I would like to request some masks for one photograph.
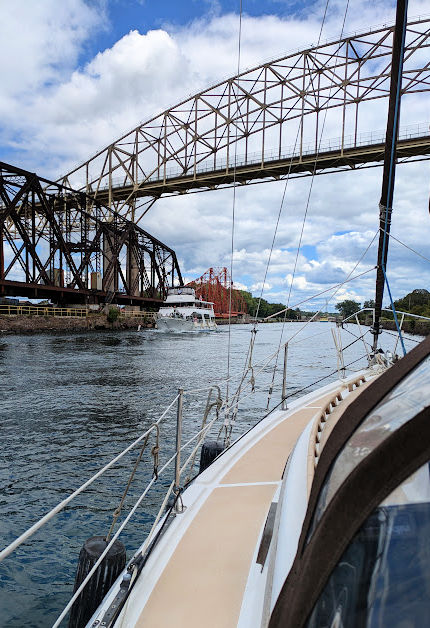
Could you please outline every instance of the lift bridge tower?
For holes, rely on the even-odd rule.
[[[129,220],[82,192],[48,180],[22,169],[0,162],[0,296],[25,296],[29,298],[47,298],[59,304],[107,304],[112,303],[143,307],[157,307],[165,298],[168,288],[183,282],[175,252],[170,248]]]
[[[226,267],[220,268],[213,268],[211,267],[200,277],[187,284],[195,289],[197,298],[214,303],[214,310],[216,317],[221,318],[237,317],[247,313],[247,306],[239,290],[234,289],[232,280],[229,272]]]

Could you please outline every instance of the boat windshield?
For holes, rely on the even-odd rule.
[[[311,528],[308,537],[308,541],[332,498],[341,485],[353,470],[376,448],[395,431],[412,419],[423,409],[427,406],[430,395],[430,355],[414,369],[374,408],[353,434],[337,457],[323,485],[317,504]]]
[[[195,290],[192,288],[182,287],[178,287],[180,288],[172,288],[168,289],[168,296],[177,295],[188,295],[194,297],[195,295]]]
[[[400,486],[373,511],[350,543],[332,572],[320,597],[315,606],[307,623],[307,628],[383,628],[387,626],[401,628],[419,628],[430,625],[430,483],[429,463],[427,463]]]

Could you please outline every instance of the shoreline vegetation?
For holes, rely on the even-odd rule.
[[[410,314],[420,317],[426,317],[430,319],[430,292],[424,288],[419,289],[415,289],[404,297],[393,302],[402,331],[410,334],[424,336],[430,335],[430,320],[426,320],[407,315]],[[358,313],[362,308],[375,308],[375,303],[373,300],[365,301],[363,305],[353,300],[346,300],[339,303],[335,306],[343,319]],[[385,311],[382,312],[381,323],[382,329],[391,330],[397,332],[397,329],[393,314],[386,311],[392,309],[390,304],[384,306]],[[370,312],[361,312],[358,316],[360,323],[366,326],[372,326],[372,317]],[[349,320],[355,324],[355,316]]]

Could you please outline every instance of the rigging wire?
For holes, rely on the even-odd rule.
[[[238,125],[236,124],[234,161],[233,182],[232,218],[231,239],[230,264],[230,280],[229,303],[228,336],[227,361],[227,377],[226,402],[228,402],[229,394],[230,363],[231,351],[231,315],[232,301],[233,279],[234,236],[235,226],[236,183],[237,165],[237,151]],[[237,62],[237,70],[236,74],[239,78],[241,54],[242,17],[242,0],[240,0],[239,13],[238,53]],[[237,96],[236,98],[237,111],[239,110]]]
[[[374,241],[378,233],[376,232],[371,241],[347,277],[345,281],[338,285],[336,290],[326,302],[326,304],[331,301],[343,285],[346,283],[375,270],[375,266],[363,272],[351,279],[350,278],[353,273],[367,253]],[[274,381],[276,373],[278,357],[280,352],[283,333],[286,320],[286,315],[288,308],[286,308],[280,336],[280,340],[276,354],[276,358],[273,370],[271,389],[273,389]],[[316,317],[321,311],[321,307],[302,327],[287,340],[284,344],[288,343],[296,336],[304,330]],[[294,308],[316,297],[311,297],[295,305]],[[329,292],[332,288],[321,292],[318,296],[326,292]],[[270,396],[269,394],[268,405],[270,402]]]
[[[329,292],[335,288],[340,288],[344,285],[369,273],[375,270],[377,266],[374,266],[358,274],[351,278],[350,277],[351,273],[355,270],[362,259],[364,258],[364,254],[359,261],[355,266],[353,270],[344,281],[313,295],[294,304],[291,309],[297,307],[315,299],[316,297],[320,296]],[[283,313],[287,308],[283,309],[278,312],[268,316],[263,320],[268,320],[279,315]],[[327,300],[327,304],[334,297],[337,291]],[[317,313],[318,315],[321,311],[321,308]],[[366,249],[365,254],[367,251],[370,247],[370,246]]]
[[[390,239],[393,239],[400,244],[421,258],[426,261],[430,263],[430,259],[426,257],[425,256],[406,244],[391,234],[390,235]]]
[[[299,122],[293,148],[286,179],[279,208],[273,236],[260,293],[255,314],[251,338],[247,356],[244,364],[241,381],[234,395],[237,399],[238,404],[242,384],[250,368],[252,369],[250,354],[252,358],[252,348],[254,344],[257,331],[257,321],[266,282],[267,275],[270,265],[279,225],[284,205],[286,193],[292,168],[294,151],[298,141],[301,125],[303,122]],[[318,39],[318,44],[320,42],[330,0],[326,0],[326,2]],[[308,85],[312,82],[310,78]],[[228,389],[227,391],[227,400],[228,398]],[[236,413],[237,411],[237,403],[236,405]],[[231,291],[230,296],[231,299]]]
[[[324,293],[336,288],[335,292],[333,293],[328,301],[331,301],[344,284],[354,280],[364,275],[375,271],[375,266],[353,277],[350,277],[363,259],[369,250],[379,232],[377,231],[367,247],[347,277],[345,281],[322,292]],[[280,346],[278,346],[274,353],[271,354],[268,358],[264,358],[265,361],[255,364],[252,371],[252,376],[255,382],[255,377],[259,375],[270,363],[274,359],[278,358],[280,350]],[[237,413],[237,408],[239,401],[239,397],[242,391],[246,389],[249,384],[253,385],[250,379],[244,386],[245,379],[249,369],[243,372],[242,378],[232,398],[233,400],[236,399],[235,404],[235,417]],[[287,340],[288,343],[305,329],[315,318],[320,313],[319,309],[304,325]],[[274,374],[276,373],[277,363],[275,365],[272,376],[272,382],[268,389],[274,389]],[[310,297],[296,304],[292,307],[298,306],[316,297]],[[261,369],[255,373],[254,369],[261,365],[262,363],[263,365]],[[232,407],[233,403],[229,405]]]
[[[385,283],[386,283],[389,296],[392,310],[395,322],[402,348],[404,357],[407,354],[406,349],[404,344],[403,335],[398,320],[397,314],[394,303],[386,271],[385,265],[383,263],[382,268]]]
[[[294,143],[285,183],[283,190],[282,196],[277,218],[268,259],[265,270],[264,278],[262,284],[259,298],[254,319],[254,326],[256,325],[267,276],[270,265],[280,220],[284,205],[286,193],[291,173],[294,154],[297,144],[301,127],[303,120],[299,121],[297,131]],[[318,46],[320,42],[330,0],[326,0],[325,7],[318,38],[317,45]],[[312,82],[312,79],[310,78],[306,87],[306,90]],[[315,162],[315,167],[317,162],[318,153]],[[314,176],[313,172],[312,179]]]
[[[319,141],[316,152],[310,184],[299,238],[293,270],[291,278],[286,307],[279,339],[278,352],[279,353],[281,347],[287,315],[291,297],[292,289],[297,268],[298,261],[301,248],[306,221],[315,178],[318,156],[320,151],[328,110],[326,108],[323,120]],[[343,18],[340,39],[342,38],[349,6],[349,0],[347,0],[346,6]],[[272,389],[277,367],[278,358],[277,356],[275,363],[273,372]],[[328,7],[329,0],[327,0],[323,19],[325,20]],[[329,92],[329,97],[330,97],[333,86],[331,84]],[[320,36],[321,38],[323,23],[320,30]],[[334,68],[335,70],[338,63],[337,59]],[[270,399],[269,397],[268,403],[270,403]]]
[[[328,300],[327,303],[331,301],[343,285],[366,274],[375,270],[375,266],[367,270],[352,278],[351,277],[352,274],[356,269],[364,258],[368,252],[373,243],[376,238],[378,231],[377,231],[367,247],[353,268],[350,272],[345,281],[338,285],[337,289],[335,291]],[[298,304],[300,305],[311,299],[307,299]],[[297,335],[298,334],[294,334],[288,341],[288,342]],[[315,316],[321,312],[321,309],[314,315]],[[331,289],[321,292],[321,294],[330,290]],[[307,322],[303,329],[307,326]],[[301,331],[300,329],[298,333]]]
[[[255,383],[255,378],[265,371],[266,367],[271,363],[273,359],[277,359],[279,352],[279,346],[274,352],[259,363],[255,364],[252,374]],[[250,378],[244,385],[243,383],[246,376],[246,372],[245,375],[242,379],[240,385],[231,399],[236,399],[235,404],[235,417],[237,414],[237,409],[239,401],[238,395],[240,395],[249,385],[254,386],[253,382]],[[294,334],[293,334],[287,342],[288,343],[305,329],[315,318],[319,312],[317,312]],[[274,379],[272,374],[272,381],[269,387],[269,391],[275,389]],[[362,273],[358,276],[375,271],[375,266],[364,273]],[[255,373],[254,369],[261,365],[263,366]],[[233,403],[231,403],[229,407],[233,407]],[[232,430],[230,425],[230,435]],[[357,340],[361,340],[360,336]]]
[[[287,309],[289,304],[295,275],[297,267],[298,259],[300,253],[304,230],[314,183],[318,157],[320,150],[327,116],[328,110],[326,108],[324,117],[314,163],[307,199],[298,246],[297,248],[296,255],[289,291],[287,302]],[[349,0],[348,0],[346,5],[340,36],[341,40],[345,26],[345,23],[349,6]],[[325,18],[328,6],[328,2],[327,0],[324,16]],[[282,329],[280,343],[282,340],[283,329]],[[330,88],[329,97],[330,97],[332,86]],[[322,33],[322,26],[320,32],[320,38]],[[337,61],[335,67],[337,66]]]
[[[421,343],[421,340],[416,340],[412,338],[405,338],[405,341],[414,343],[419,344]],[[384,333],[393,337],[398,338],[398,334],[391,333],[391,332],[385,329],[383,329],[383,331]]]
[[[289,308],[286,308],[280,336],[280,343],[279,341],[272,377],[272,383],[269,389],[268,406],[270,405],[271,391],[273,391],[278,359],[281,347],[282,337],[286,320],[286,314]],[[352,280],[350,277],[367,253],[376,237],[377,231],[370,243],[350,273],[345,281],[341,283],[329,299],[326,300],[326,306],[334,297],[344,284]],[[287,340],[285,344],[289,344],[289,342],[306,328],[321,312],[321,307],[302,327]],[[354,279],[374,271],[376,267],[367,270],[353,278]],[[304,302],[311,300],[312,299],[307,299],[297,305],[300,305]],[[330,291],[326,290],[322,293]]]

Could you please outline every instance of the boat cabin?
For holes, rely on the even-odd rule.
[[[430,524],[430,405],[430,343],[428,339],[384,374],[356,400],[338,421],[319,458],[294,562],[280,590],[268,627],[303,626],[311,628],[339,626],[381,626],[416,627],[430,624],[430,573],[428,565]]]
[[[187,287],[169,288],[165,301],[159,311],[159,316],[163,316],[193,319],[214,319],[215,315],[212,302],[208,302],[201,299],[196,298],[195,292],[194,288]]]

